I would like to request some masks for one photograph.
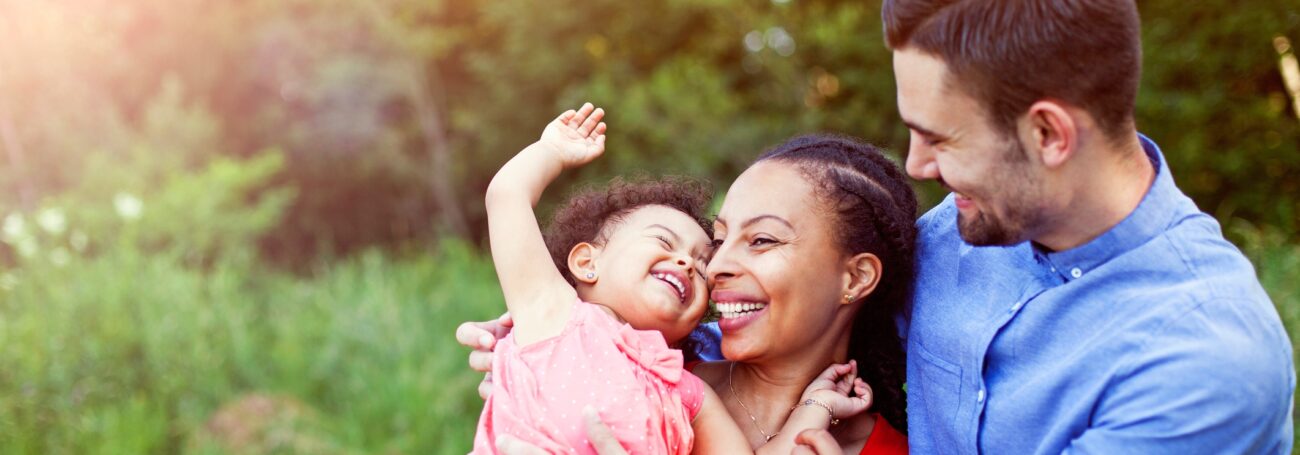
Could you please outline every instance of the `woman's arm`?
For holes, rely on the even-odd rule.
[[[533,209],[546,187],[566,168],[576,167],[591,161],[604,152],[605,124],[600,122],[604,111],[586,103],[577,111],[567,111],[548,124],[539,141],[525,148],[502,167],[489,185],[485,199],[492,256],[508,309],[515,322],[515,341],[524,345],[558,334],[567,320],[576,292],[553,266]]]

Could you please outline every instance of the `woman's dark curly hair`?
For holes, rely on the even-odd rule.
[[[835,233],[841,249],[848,254],[873,253],[881,260],[883,270],[878,285],[863,303],[854,320],[848,350],[849,357],[858,361],[860,375],[873,388],[875,409],[895,428],[906,433],[905,356],[895,318],[910,297],[913,283],[914,264],[915,218],[918,206],[915,194],[903,172],[876,147],[851,138],[825,135],[808,135],[794,138],[761,155],[755,162],[772,161],[796,165],[817,188],[817,195],[836,213]]]
[[[662,205],[681,211],[697,222],[710,238],[712,237],[712,221],[706,215],[713,193],[710,185],[703,181],[684,177],[670,176],[657,179],[641,177],[630,179],[615,178],[603,187],[585,187],[572,194],[567,201],[557,208],[544,234],[546,244],[555,265],[570,284],[577,286],[576,278],[570,273],[567,263],[569,254],[573,247],[585,241],[600,246],[607,240],[609,228],[621,222],[628,214],[641,207],[653,205]]]

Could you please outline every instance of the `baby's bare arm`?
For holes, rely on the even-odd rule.
[[[500,169],[489,185],[485,199],[492,256],[507,305],[515,323],[515,340],[522,345],[557,334],[567,320],[576,292],[553,265],[534,212],[534,207],[547,186],[566,168],[576,167],[591,161],[603,152],[605,126],[600,121],[604,112],[588,103],[577,111],[568,111],[548,124],[539,141],[525,148]]]

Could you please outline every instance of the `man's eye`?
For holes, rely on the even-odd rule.
[[[724,239],[713,239],[711,242],[711,246],[714,248],[718,248],[724,243]]]

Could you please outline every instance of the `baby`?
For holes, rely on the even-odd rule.
[[[592,407],[630,454],[752,453],[750,446],[714,391],[684,368],[681,351],[671,348],[690,333],[707,310],[709,292],[704,269],[712,247],[703,213],[710,195],[684,181],[616,182],[607,192],[578,195],[560,210],[545,241],[532,210],[546,187],[564,170],[581,166],[603,154],[605,141],[604,111],[588,104],[560,115],[545,128],[539,141],[525,148],[501,168],[488,187],[486,200],[492,256],[514,326],[512,333],[496,346],[492,367],[493,387],[478,424],[474,454],[496,453],[494,441],[506,434],[552,453],[595,453],[587,438],[582,415],[585,408]],[[861,413],[870,405],[868,387],[856,374],[856,365],[832,365],[810,384],[780,432],[758,451],[762,453],[791,453],[795,436],[804,429],[827,427],[832,421]]]

